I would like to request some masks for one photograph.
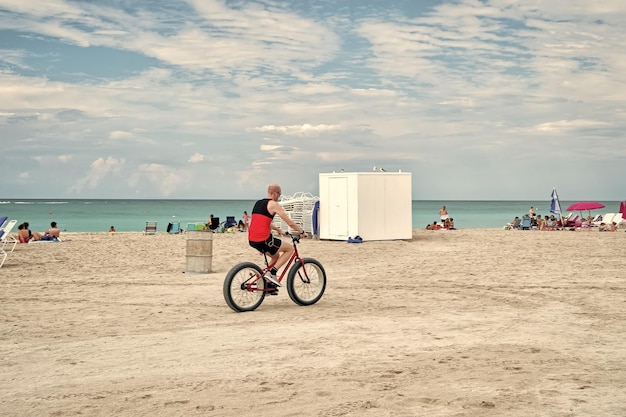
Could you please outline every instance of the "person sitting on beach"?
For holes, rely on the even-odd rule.
[[[553,220],[548,216],[546,215],[544,219],[544,230],[553,230],[555,229],[555,225]]]
[[[454,224],[454,220],[453,218],[449,218],[448,225],[448,230],[456,230]]]
[[[598,231],[601,232],[606,231],[606,224],[603,222],[601,222],[599,226]]]
[[[609,228],[604,231],[616,232],[617,230],[617,223],[613,221],[608,227]]]
[[[21,243],[29,243],[30,239],[29,233],[28,229],[25,228],[24,224],[20,224],[18,227],[17,238],[18,236],[18,242]]]
[[[518,217],[520,216],[515,216],[515,217],[511,222],[506,225],[507,230],[516,229],[520,229],[521,227],[521,219]]]
[[[29,228],[29,224],[28,222],[24,222],[23,225],[24,229],[27,231],[28,235],[28,241],[37,241],[41,240],[41,234],[38,232],[31,232]]]
[[[437,221],[433,221],[433,223],[428,225],[427,225],[426,229],[429,230],[439,230],[441,229],[441,225],[438,224]]]
[[[239,220],[237,227],[240,232],[244,232],[246,230],[245,225],[243,221],[244,220]]]
[[[58,227],[57,228],[57,223],[53,221],[52,223],[51,221],[51,227],[44,232],[44,237],[43,235],[42,240],[58,240],[60,236],[60,231]]]
[[[593,222],[593,218],[590,216],[586,218],[583,218],[583,220],[581,224],[581,226],[583,229],[584,230],[589,230],[594,226]]]
[[[250,222],[250,217],[247,212],[248,211],[244,211],[243,214],[244,231],[245,230],[247,230],[249,226]]]
[[[110,226],[109,231],[110,233],[114,233],[116,231],[114,226],[112,226],[114,225]]]

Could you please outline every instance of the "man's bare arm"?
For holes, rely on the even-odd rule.
[[[293,221],[287,214],[279,203],[272,201],[270,204],[270,209],[274,211],[274,213],[279,215],[292,229],[297,230],[302,234],[305,234],[304,230]],[[276,230],[280,232],[279,228],[272,227]]]

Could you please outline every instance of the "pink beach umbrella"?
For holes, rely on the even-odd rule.
[[[581,218],[582,216],[582,211],[586,209],[589,213],[592,210],[604,208],[605,207],[603,204],[596,202],[591,201],[589,202],[578,202],[571,205],[565,210],[568,211],[580,211],[581,213]]]
[[[620,203],[620,207],[619,212],[622,213],[622,218],[626,220],[626,200]]]

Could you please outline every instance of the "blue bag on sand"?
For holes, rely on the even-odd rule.
[[[348,238],[348,243],[362,243],[363,241],[363,239],[359,236],[358,235],[353,238],[351,237]]]

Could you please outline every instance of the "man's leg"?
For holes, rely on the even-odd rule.
[[[269,251],[267,254],[270,258],[270,260],[269,265],[272,266],[272,264],[275,268],[275,265],[277,262],[280,256],[280,250],[273,255],[269,254]]]
[[[281,244],[280,248],[277,254],[280,253],[280,255],[275,265],[274,266],[277,270],[285,264],[289,259],[294,250],[293,245],[290,243],[282,241]]]

